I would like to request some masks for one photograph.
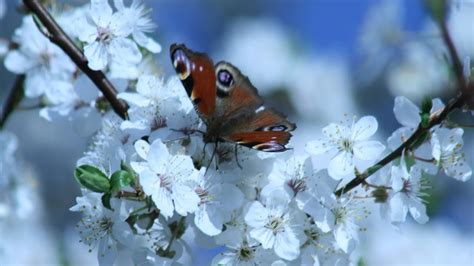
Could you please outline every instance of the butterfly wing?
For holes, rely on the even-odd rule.
[[[206,54],[202,53],[194,52],[182,44],[172,44],[170,50],[171,60],[176,71],[180,78],[182,83],[185,88],[188,95],[191,99],[194,105],[196,110],[205,121],[209,121],[214,113],[216,105],[216,79],[213,62]]]
[[[296,128],[295,124],[291,123],[282,115],[272,109],[264,109],[256,113],[256,115],[250,118],[244,123],[245,127],[235,127],[233,132],[223,138],[228,141],[232,141],[244,146],[255,149],[268,152],[278,152],[288,150],[285,146],[289,141],[292,136],[290,132]]]
[[[265,109],[262,98],[258,94],[258,90],[254,87],[246,76],[242,75],[238,69],[229,63],[225,62],[221,62],[216,65],[216,89],[217,93],[216,108],[217,117],[220,117],[220,137],[226,141],[234,142],[251,148],[269,152],[283,151],[286,150],[285,146],[291,137],[290,131],[295,130],[295,125],[291,123],[281,114],[271,109]]]
[[[214,66],[211,59],[205,54],[192,51],[183,45],[173,44],[170,48],[171,58],[173,65],[196,109],[208,126],[205,137],[208,141],[221,140],[235,143],[262,151],[273,152],[284,151],[291,136],[289,132],[294,130],[296,126],[288,121],[285,117],[272,109],[264,109],[263,102],[257,90],[246,77],[234,66],[226,62],[220,62]]]

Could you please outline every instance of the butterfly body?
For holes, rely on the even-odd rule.
[[[207,130],[204,136],[204,143],[230,142],[267,152],[277,152],[287,150],[285,146],[291,137],[290,131],[294,130],[296,126],[288,121],[284,116],[272,109],[266,109],[263,105],[263,100],[258,94],[257,90],[246,77],[232,64],[225,62],[220,62],[214,65],[212,61],[206,54],[192,51],[183,45],[173,44],[170,49],[172,63],[184,86],[188,95],[192,101],[197,112],[207,126]]]

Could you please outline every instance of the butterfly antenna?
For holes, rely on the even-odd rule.
[[[214,149],[211,156],[207,169],[209,169],[210,165],[212,162],[216,154],[218,146],[217,142],[216,141]],[[216,163],[216,170],[218,170],[217,160]]]
[[[235,157],[237,165],[240,169],[244,169],[243,168],[240,163],[238,157],[238,146],[239,145],[235,144],[234,149]]]

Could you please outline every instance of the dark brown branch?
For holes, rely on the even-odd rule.
[[[444,19],[439,25],[441,32],[442,37],[445,44],[447,46],[452,65],[453,70],[456,78],[457,84],[460,89],[462,93],[466,93],[467,87],[466,80],[464,76],[463,70],[463,66],[460,58],[447,28],[446,22]]]
[[[114,87],[102,71],[95,71],[89,68],[87,60],[82,52],[66,34],[39,0],[23,0],[26,7],[33,13],[34,13],[48,31],[50,40],[61,48],[84,73],[91,79],[111,105],[113,109],[121,118],[126,119],[128,107],[125,102],[122,101],[117,98],[117,92]]]
[[[24,93],[23,89],[23,85],[25,80],[25,75],[19,75],[16,79],[11,90],[7,96],[6,101],[4,104],[0,114],[0,129],[2,129],[8,118],[22,98]]]

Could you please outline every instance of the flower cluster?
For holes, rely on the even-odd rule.
[[[122,0],[115,0],[113,9],[107,0],[91,0],[91,4],[56,15],[57,21],[82,49],[91,69],[103,71],[112,78],[120,98],[129,104],[127,120],[123,120],[103,106],[103,99],[63,51],[52,43],[32,16],[26,16],[13,38],[18,48],[7,52],[4,65],[12,72],[25,75],[25,96],[31,98],[40,98],[45,107],[40,114],[51,120],[54,114],[71,117],[79,112],[88,134],[98,129],[88,151],[78,161],[74,176],[84,191],[71,210],[83,214],[77,226],[83,243],[98,251],[98,260],[101,265],[112,265],[117,259],[126,257],[135,264],[170,265],[174,263],[189,264],[193,262],[190,246],[220,247],[221,252],[213,258],[212,265],[265,265],[275,263],[283,264],[348,265],[362,233],[366,230],[363,222],[373,211],[370,202],[375,201],[379,205],[381,217],[396,225],[405,222],[408,213],[419,223],[427,223],[426,200],[429,178],[441,172],[460,181],[468,181],[473,173],[463,152],[463,129],[442,124],[430,126],[430,119],[444,110],[445,106],[437,99],[424,102],[421,109],[405,97],[395,97],[394,115],[401,125],[388,139],[386,145],[374,138],[379,124],[374,116],[348,117],[342,122],[330,124],[323,128],[322,137],[308,142],[305,149],[270,154],[227,143],[216,145],[204,143],[202,134],[206,129],[177,77],[164,77],[155,70],[151,54],[161,52],[161,46],[145,34],[155,29],[146,9],[138,0],[126,7]],[[381,159],[399,147],[420,128],[428,129],[411,145],[407,146],[396,159],[382,164]],[[350,191],[344,191],[348,180],[364,176],[362,186]],[[3,164],[13,147],[7,146],[0,159]]]

